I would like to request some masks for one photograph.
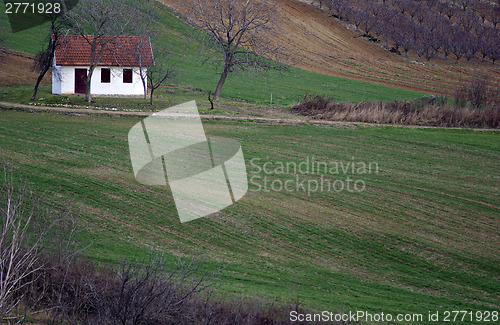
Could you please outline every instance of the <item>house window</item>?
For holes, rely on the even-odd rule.
[[[132,83],[132,69],[124,69],[123,72],[123,83]]]
[[[101,71],[101,83],[110,83],[111,79],[111,75],[110,70],[109,68],[102,68]]]

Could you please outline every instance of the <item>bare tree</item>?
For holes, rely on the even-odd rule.
[[[87,73],[86,84],[85,97],[88,102],[92,102],[91,87],[91,82],[94,70],[98,65],[106,51],[116,45],[115,42],[119,36],[132,33],[138,28],[142,16],[134,8],[129,6],[124,2],[120,0],[94,0],[90,3],[85,2],[80,2],[76,8],[67,15],[70,22],[74,27],[75,32],[85,39],[90,47],[90,66]]]
[[[150,105],[153,105],[153,99],[154,91],[162,85],[166,80],[174,78],[177,74],[176,70],[165,50],[158,50],[156,59],[155,66],[147,68],[147,79],[150,89]]]
[[[349,4],[348,1],[344,0],[327,0],[326,2],[329,9],[329,11],[330,15],[335,16],[336,16],[340,19],[344,19],[345,10]]]
[[[427,17],[427,13],[428,8],[418,6],[418,9],[416,13],[415,18],[416,19],[418,23],[422,25],[425,20]]]
[[[118,287],[107,303],[111,320],[121,324],[127,324],[168,323],[168,320],[174,318],[189,317],[185,312],[188,307],[187,302],[198,294],[204,292],[208,292],[215,288],[219,287],[221,283],[218,277],[225,265],[211,271],[201,271],[206,267],[207,255],[193,254],[190,259],[182,259],[178,257],[174,267],[169,267],[164,254],[152,253],[148,259],[137,263],[123,263],[116,273]],[[193,318],[189,323],[197,323]]]
[[[230,74],[238,71],[252,69],[280,69],[284,67],[269,59],[280,61],[283,57],[279,48],[273,40],[277,33],[275,28],[277,4],[256,0],[216,0],[210,1],[198,0],[179,1],[179,7],[187,9],[189,19],[207,33],[210,42],[223,58],[219,61],[222,67],[220,77],[214,95],[214,100],[219,100],[224,83]]]
[[[472,8],[475,13],[481,18],[483,25],[485,22],[486,17],[487,17],[490,5],[487,3],[479,1],[475,1],[477,2],[474,2]]]
[[[377,2],[372,2],[374,3],[370,3],[368,8],[371,15],[377,18],[379,18],[378,17],[383,9],[383,6]]]
[[[401,45],[401,47],[405,54],[405,57],[408,58],[408,52],[415,49],[415,39],[413,35],[413,33],[409,32],[404,35],[404,41]]]
[[[479,52],[481,56],[481,60],[484,62],[487,56],[489,55],[490,51],[490,46],[489,42],[490,38],[495,36],[494,32],[490,32],[486,27],[478,39],[478,52]]]
[[[68,247],[73,241],[74,227],[66,228],[62,225],[75,225],[69,210],[57,210],[53,200],[46,194],[38,195],[25,183],[21,185],[15,185],[12,175],[5,173],[5,179],[0,191],[0,215],[1,219],[0,228],[0,318],[12,311],[24,297],[29,286],[36,281],[41,270],[46,266],[41,258],[43,251],[51,248],[59,252],[63,246]],[[58,230],[65,228],[63,232]]]
[[[154,28],[154,14],[149,9],[149,7],[154,7],[154,0],[143,0],[137,4],[138,8],[137,8],[146,19],[140,19],[140,28],[135,28],[135,35],[139,37],[138,41],[133,46],[131,49],[127,49],[127,51],[132,51],[132,54],[135,59],[138,69],[137,73],[142,83],[144,91],[144,99],[147,99],[148,87],[148,81],[147,70],[152,57],[154,62],[154,57],[150,51],[152,48],[152,43],[157,37],[157,33]]]
[[[406,8],[406,12],[409,14],[412,19],[418,14],[420,10],[419,5],[416,1],[406,1],[405,4]]]
[[[437,12],[441,15],[444,15],[445,12],[447,7],[447,4],[442,2],[437,2],[436,4],[436,8]]]
[[[400,13],[394,9],[388,8],[384,8],[381,12],[379,16],[380,16],[381,20],[379,27],[381,29],[381,33],[383,33],[385,40],[385,46],[388,47],[388,43],[389,35],[393,29],[393,27],[392,29],[394,18]]]
[[[464,12],[459,15],[458,19],[460,24],[466,32],[470,32],[474,27],[480,24],[478,17],[473,13],[471,12]]]
[[[30,227],[34,224],[34,208],[28,208],[25,214],[25,200],[30,200],[30,194],[25,187],[17,194],[11,182],[5,182],[0,191],[2,206],[0,206],[0,211],[2,219],[0,238],[0,316],[7,314],[19,303],[20,298],[17,293],[21,291],[24,286],[28,285],[30,276],[38,270],[36,264],[38,257],[38,253],[41,237],[35,240],[31,247],[25,247],[28,241]]]
[[[469,7],[475,2],[477,1],[469,0],[462,0],[461,3],[461,7],[463,11],[466,11],[468,7]]]
[[[326,0],[318,0],[319,4],[319,8],[322,9],[322,6],[325,1]],[[311,5],[314,5],[315,0],[312,0],[311,3]]]
[[[475,73],[468,90],[469,94],[469,98],[473,105],[478,109],[485,101],[487,96],[488,80],[486,75],[479,73]]]
[[[433,32],[441,27],[446,25],[445,18],[432,11],[428,11],[426,14],[425,23],[431,32]]]
[[[364,20],[365,18],[366,17],[362,14],[364,11],[354,6],[351,6],[347,8],[348,15],[350,20],[355,26],[357,32],[359,29],[359,27]]]
[[[328,9],[329,13],[329,15],[333,15],[333,11],[335,7],[335,6],[338,2],[334,0],[326,0],[326,5]],[[321,5],[320,4],[320,9],[322,9]],[[338,16],[338,11],[337,14]]]
[[[393,32],[391,36],[392,36],[394,50],[398,53],[400,48],[401,47],[402,47],[406,40],[405,35],[402,33],[397,32]],[[407,53],[407,51],[404,52]],[[404,51],[404,48],[403,49]]]
[[[478,38],[474,36],[467,32],[466,37],[463,41],[466,46],[464,46],[464,57],[469,61],[475,57],[477,53],[480,49],[480,42]]]
[[[51,33],[48,36],[48,43],[46,48],[41,51],[37,54],[33,65],[31,70],[39,72],[34,88],[31,100],[32,101],[36,100],[37,91],[41,82],[48,71],[53,66],[54,56],[56,49],[60,44],[58,42],[66,22],[58,16],[54,16],[52,20],[50,29]]]
[[[407,9],[406,10],[407,4],[407,0],[394,0],[394,6],[403,14],[405,14]]]
[[[147,61],[149,61],[150,55],[146,51],[151,48],[151,38],[147,36],[143,36],[138,39],[138,42],[134,45],[132,49],[133,55],[136,60],[138,67],[137,73],[141,80],[143,86],[144,92],[144,99],[147,99],[148,85],[148,65]]]
[[[428,61],[435,56],[436,52],[436,46],[434,45],[436,41],[436,36],[432,33],[425,27],[421,27],[417,35],[418,35],[415,44],[415,48],[416,52],[419,57],[423,57]]]
[[[376,22],[376,19],[371,15],[367,12],[363,10],[360,14],[362,17],[362,22],[361,26],[365,34],[368,35],[372,29]]]
[[[459,26],[454,26],[452,30],[452,34],[451,35],[452,39],[450,44],[452,52],[456,57],[456,62],[458,63],[461,57],[463,57],[465,53],[465,49],[467,46],[465,42],[464,41],[468,36],[464,30]]]
[[[496,61],[500,59],[500,48],[498,45],[500,41],[500,36],[496,35],[496,36],[491,38],[490,41],[490,46],[489,57],[491,60],[494,65]]]
[[[495,28],[497,28],[497,26],[500,22],[500,6],[498,3],[497,5],[490,7],[489,14],[489,19]]]

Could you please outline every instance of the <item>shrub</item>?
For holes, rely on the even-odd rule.
[[[194,255],[186,260],[178,258],[174,267],[169,267],[161,254],[152,254],[150,258],[142,261],[124,262],[118,267],[98,266],[88,259],[80,258],[68,265],[52,257],[44,256],[44,265],[52,266],[39,271],[27,296],[26,304],[39,309],[50,311],[48,317],[54,323],[65,321],[77,324],[120,324],[124,325],[167,324],[280,324],[290,324],[289,313],[293,310],[301,312],[298,304],[291,306],[275,306],[265,307],[261,301],[230,302],[212,299],[212,289],[220,284],[217,277],[221,269],[209,272],[206,267],[204,258]]]
[[[337,103],[332,99],[328,99],[322,96],[317,96],[313,98],[307,98],[300,104],[291,109],[302,115],[318,119],[341,121],[374,123],[381,124],[393,124],[427,126],[450,127],[500,128],[500,108],[486,108],[480,109],[467,107],[463,108],[452,107],[446,103],[443,98],[430,97],[426,99],[420,99],[413,102],[404,102],[396,101],[387,103],[381,102],[376,103],[372,102],[352,103]]]
[[[38,194],[26,183],[17,184],[12,176],[4,171],[5,179],[0,189],[0,318],[11,312],[24,298],[29,288],[35,284],[40,274],[48,265],[41,257],[45,252],[59,256],[63,253],[67,257],[66,250],[74,246],[75,221],[69,209],[60,209],[56,207],[54,198],[46,193]]]

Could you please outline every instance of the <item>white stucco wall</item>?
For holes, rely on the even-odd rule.
[[[55,94],[61,95],[61,77],[60,79],[61,71],[61,67],[59,66],[54,66],[52,69],[52,93]]]
[[[97,67],[94,71],[91,84],[91,93],[94,95],[135,95],[139,96],[144,94],[144,89],[139,74],[139,68],[127,67]],[[87,67],[77,66],[56,66],[53,68],[52,89],[52,94],[75,94],[75,69],[81,69]],[[109,68],[111,71],[111,78],[110,83],[101,83],[101,69],[105,68]],[[123,83],[123,69],[133,69],[132,79],[132,83]]]

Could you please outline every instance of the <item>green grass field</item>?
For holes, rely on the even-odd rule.
[[[353,126],[276,125],[246,122],[207,122],[203,125],[208,135],[232,138],[241,142],[251,182],[248,194],[237,203],[215,215],[184,224],[180,224],[169,188],[139,185],[134,179],[130,163],[127,140],[128,131],[140,119],[63,115],[0,110],[0,171],[12,170],[17,177],[26,178],[38,190],[59,191],[62,197],[81,210],[82,246],[92,244],[84,253],[101,262],[116,263],[123,259],[145,255],[152,246],[174,253],[211,249],[210,262],[214,267],[226,260],[229,264],[223,274],[225,283],[219,292],[226,297],[260,297],[269,302],[288,303],[298,299],[309,310],[351,311],[362,310],[380,313],[422,313],[427,317],[428,311],[463,310],[498,310],[500,303],[499,294],[500,258],[498,233],[500,204],[498,163],[500,159],[500,133],[492,131]],[[299,164],[314,157],[316,162],[378,163],[378,173],[344,172],[323,175],[329,179],[346,181],[347,177],[365,182],[367,188],[363,192],[293,191],[257,191],[261,182],[252,177],[266,175],[255,173],[266,161],[277,168],[278,162]],[[266,176],[276,184],[296,177],[292,174],[281,174],[273,169],[274,173]],[[320,174],[299,175],[307,181],[317,180]]]
[[[499,250],[500,180],[498,165],[500,158],[500,133],[492,131],[365,126],[361,125],[333,126],[269,124],[246,121],[208,121],[203,124],[208,135],[236,139],[242,144],[250,180],[250,192],[239,202],[215,215],[180,225],[170,188],[141,185],[134,180],[128,150],[127,133],[141,119],[35,113],[1,109],[0,114],[0,176],[10,170],[17,178],[25,178],[39,191],[59,192],[61,199],[71,203],[81,212],[81,247],[86,247],[84,254],[101,263],[117,264],[124,259],[145,257],[153,247],[173,255],[186,254],[196,250],[209,251],[210,268],[229,263],[223,274],[224,284],[217,293],[226,298],[258,298],[267,303],[285,304],[299,301],[307,311],[358,311],[424,314],[424,321],[430,311],[461,310],[478,311],[499,309],[500,254]],[[340,101],[404,100],[420,97],[424,94],[362,82],[316,74],[292,68],[287,74],[237,74],[227,81],[217,114],[231,115],[246,110],[265,110],[273,94],[273,105],[284,107],[297,103],[306,93],[326,95]],[[209,113],[205,93],[215,88],[218,78],[215,67],[202,64],[203,57],[197,32],[165,7],[156,3],[155,20],[161,32],[154,45],[168,44],[171,60],[178,69],[179,77],[170,83],[182,86],[160,88],[152,108],[141,99],[97,98],[93,105],[129,110],[156,110],[196,98],[203,113]],[[312,160],[333,167],[336,163],[378,166],[378,172],[364,173],[360,170],[314,173],[280,173],[279,162],[293,166]],[[291,191],[277,190],[278,185],[296,178],[313,187],[322,175],[329,181],[347,184],[349,179],[366,185],[364,191],[305,191],[300,187]],[[40,50],[47,33],[47,25],[6,36],[6,47],[33,54]],[[27,103],[32,91],[31,85],[0,87],[0,100]],[[50,86],[41,86],[39,103],[85,105],[82,97],[50,95]],[[5,14],[0,10],[0,28],[9,29]],[[258,171],[265,163],[272,168],[270,176]],[[267,176],[267,191],[263,187],[263,176]]]
[[[292,68],[289,72],[282,74],[275,72],[263,74],[253,72],[241,73],[229,77],[221,96],[269,105],[272,93],[273,105],[290,105],[295,104],[307,94],[320,94],[332,97],[339,101],[363,101],[380,100],[385,101],[413,99],[420,97],[425,94],[353,80],[327,76]],[[149,17],[154,21],[159,31],[158,37],[153,39],[153,51],[161,46],[166,46],[171,64],[175,66],[179,75],[173,82],[205,91],[214,90],[219,77],[215,65],[203,64],[207,54],[212,53],[210,49],[202,49],[200,37],[200,32],[184,22],[163,5],[159,3],[154,3],[154,15]],[[41,50],[47,37],[49,26],[46,25],[16,33],[11,33],[6,15],[2,9],[0,13],[0,27],[7,31],[5,45],[9,48],[34,54]],[[86,4],[82,1],[80,5]]]

